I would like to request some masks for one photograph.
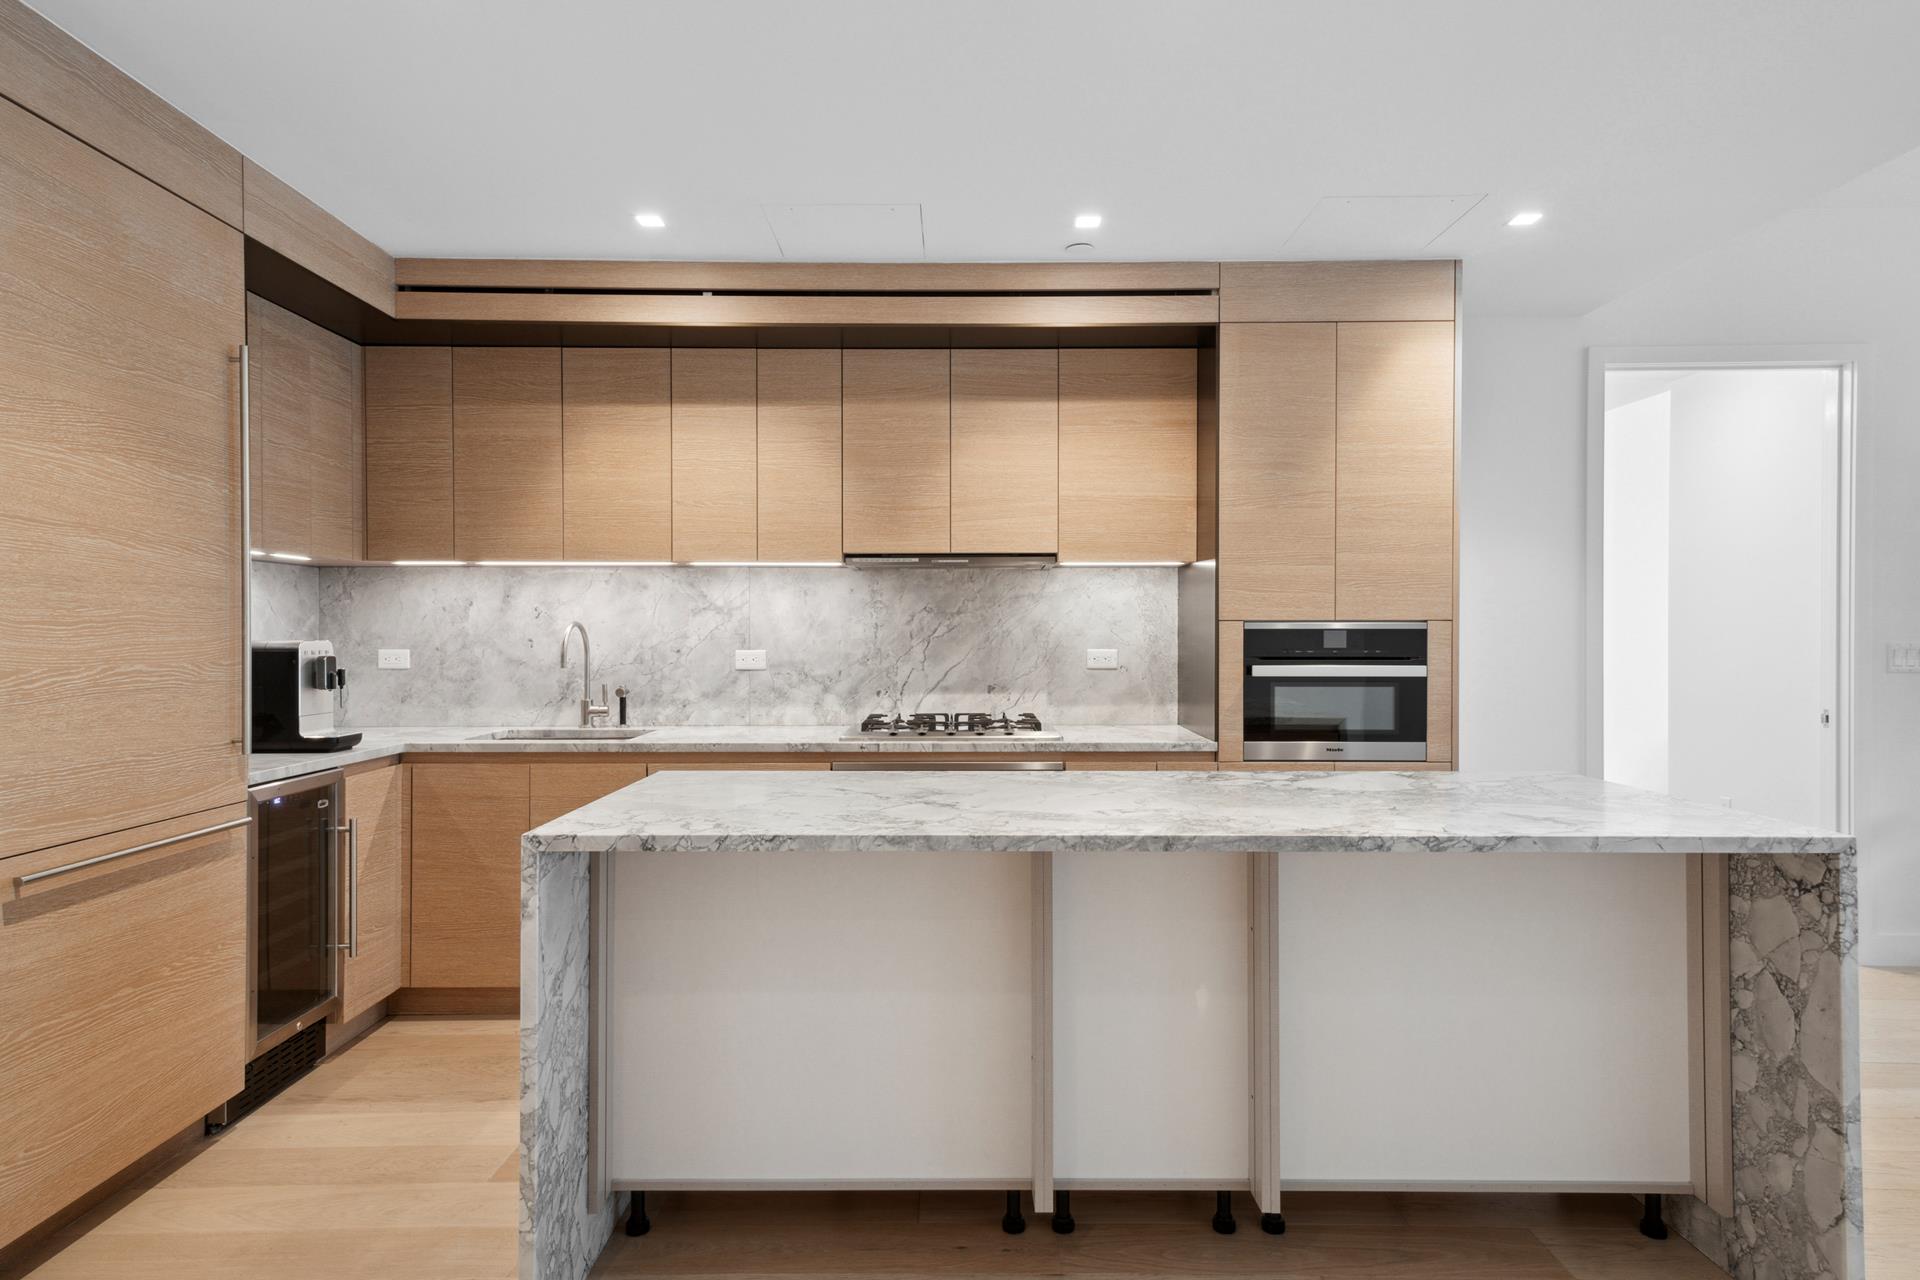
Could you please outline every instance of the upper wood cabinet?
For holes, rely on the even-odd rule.
[[[353,855],[357,860],[350,888],[354,901],[342,904],[341,920],[352,920],[357,954],[342,955],[340,1020],[352,1020],[406,984],[408,868],[407,864],[408,772],[413,766],[394,765],[348,774],[344,786],[345,815],[357,831]]]
[[[1059,549],[1059,353],[1052,349],[1020,350],[954,349],[951,356],[952,408],[951,551],[958,553],[1049,553]]]
[[[672,559],[679,561],[752,561],[757,555],[756,506],[756,350],[749,348],[679,348],[672,350]]]
[[[566,349],[563,360],[563,554],[566,559],[664,561],[672,557],[672,473],[671,352],[661,348]]]
[[[951,487],[950,352],[946,349],[847,350],[843,353],[845,550],[850,553],[942,553],[952,550],[950,535]]]
[[[1223,326],[1220,337],[1218,606],[1220,618],[1238,620],[1331,620],[1336,617],[1335,580],[1335,326],[1331,324],[1237,324]]]
[[[259,550],[300,554],[316,560],[357,561],[363,556],[364,502],[364,435],[361,349],[358,345],[265,300],[249,294],[247,311],[250,381],[252,545]]]
[[[449,347],[370,347],[365,350],[366,510],[365,556],[370,560],[451,559],[454,555],[454,505],[452,353]]]
[[[533,560],[562,558],[562,355],[558,348],[458,348],[453,351],[454,556],[462,560]]]
[[[238,231],[16,106],[0,100],[0,437],[0,593],[0,855],[24,852],[229,804],[245,796],[239,697],[242,684],[239,348],[244,339],[243,245]],[[129,735],[128,724],[165,725],[164,734]]]
[[[757,441],[757,559],[764,561],[838,561],[842,553],[842,472],[841,351],[836,349],[764,349],[758,352]]]
[[[1336,609],[1341,620],[1417,620],[1453,618],[1454,568],[1454,334],[1451,322],[1340,324],[1337,331],[1336,484]]]
[[[1197,360],[1194,348],[1159,349],[1062,349],[1059,353],[1059,556],[1064,561],[1191,561],[1195,556],[1197,484]]]

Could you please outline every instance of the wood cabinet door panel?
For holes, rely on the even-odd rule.
[[[752,561],[757,555],[756,511],[756,351],[749,348],[680,348],[672,351],[672,540],[674,560]]]
[[[643,759],[532,765],[530,826],[537,827],[643,779],[649,770]]]
[[[343,1022],[355,1018],[405,984],[407,917],[407,837],[408,803],[407,766],[396,765],[347,775],[345,782],[345,814],[356,826],[358,865],[354,876],[356,897],[357,953],[343,957],[341,1000]]]
[[[1047,553],[1057,551],[1059,535],[1059,353],[1053,349],[1027,350],[955,349],[952,354],[952,548],[955,553]]]
[[[1427,707],[1428,729],[1427,761],[1451,764],[1456,760],[1457,745],[1454,727],[1456,699],[1455,625],[1450,621],[1436,620],[1429,623],[1428,640],[1428,690]]]
[[[437,764],[413,766],[412,791],[411,987],[499,988],[519,986],[519,896],[520,838],[530,827],[530,766],[523,764]]]
[[[757,559],[765,561],[838,561],[842,553],[842,484],[841,352],[837,349],[762,349],[758,354],[757,443]]]
[[[253,547],[266,551],[289,552],[323,560],[358,560],[362,554],[362,359],[359,346],[255,295],[247,297],[253,491],[252,495]]]
[[[252,1029],[246,999],[247,842],[244,828],[219,832],[26,886],[16,878],[246,816],[243,804],[0,861],[7,892],[0,906],[0,1085],[6,1141],[0,1143],[0,1247],[137,1160],[241,1090]]]
[[[1059,353],[1059,416],[1060,558],[1065,561],[1191,561],[1195,555],[1197,510],[1197,358],[1193,348],[1164,349],[1062,349]]]
[[[1219,617],[1236,620],[1329,620],[1335,618],[1335,326],[1331,324],[1237,324],[1222,326],[1220,339],[1219,514]]]
[[[0,100],[0,439],[0,786],[0,857],[233,803],[244,796],[244,760],[240,750],[241,576],[238,350],[244,338],[243,248],[239,232],[9,103]],[[128,734],[132,724],[165,726],[163,734]]]
[[[453,351],[454,557],[463,560],[497,559],[528,560],[562,558],[562,374],[559,348],[457,348]]]
[[[850,553],[939,553],[951,550],[950,352],[944,349],[847,350],[843,353],[845,550]]]
[[[449,347],[370,347],[364,352],[366,511],[365,554],[369,560],[452,559],[455,551],[452,389],[452,353]]]
[[[1339,324],[1337,368],[1336,607],[1341,620],[1399,620],[1450,619],[1453,615],[1454,516],[1454,325],[1443,322]]]
[[[672,557],[672,443],[670,351],[659,348],[572,349],[564,351],[563,422],[563,551],[566,559],[666,561]]]

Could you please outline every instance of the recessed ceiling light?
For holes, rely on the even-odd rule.
[[[1534,225],[1542,220],[1544,214],[1539,211],[1523,211],[1517,213],[1510,218],[1507,225],[1514,227],[1526,227]]]
[[[641,212],[635,214],[635,221],[640,227],[648,229],[657,229],[664,228],[665,224],[663,216],[656,213]]]
[[[1096,229],[1102,225],[1102,215],[1096,214],[1079,214],[1074,219],[1074,225],[1076,229]]]

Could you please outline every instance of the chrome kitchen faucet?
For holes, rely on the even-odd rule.
[[[602,685],[600,704],[594,703],[591,696],[591,655],[589,638],[585,625],[576,620],[570,623],[563,634],[559,665],[564,669],[567,665],[569,646],[572,635],[577,631],[581,641],[583,682],[580,703],[580,724],[584,727],[595,725],[596,718],[605,718],[609,713],[606,686]]]

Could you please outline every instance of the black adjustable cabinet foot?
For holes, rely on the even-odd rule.
[[[1639,1224],[1640,1233],[1650,1239],[1661,1240],[1668,1238],[1668,1230],[1663,1220],[1662,1207],[1662,1196],[1658,1194],[1647,1194],[1644,1199],[1644,1207],[1643,1216]]]
[[[1260,1216],[1260,1226],[1262,1231],[1270,1235],[1283,1235],[1286,1231],[1286,1224],[1282,1213],[1267,1213],[1263,1212]]]
[[[1006,1210],[1001,1221],[1001,1228],[1006,1234],[1015,1235],[1023,1233],[1026,1228],[1026,1223],[1021,1211],[1020,1196],[1018,1191],[1009,1191],[1006,1196]]]
[[[630,1237],[637,1237],[647,1234],[650,1230],[651,1224],[645,1210],[645,1192],[636,1191],[632,1193],[630,1210],[625,1226],[625,1234]]]
[[[1234,1234],[1238,1228],[1232,1212],[1231,1193],[1222,1190],[1216,1194],[1216,1211],[1211,1221],[1212,1229],[1219,1234]]]
[[[1055,1195],[1055,1206],[1051,1219],[1051,1229],[1056,1234],[1071,1234],[1075,1229],[1076,1223],[1071,1211],[1070,1191],[1057,1191]]]

